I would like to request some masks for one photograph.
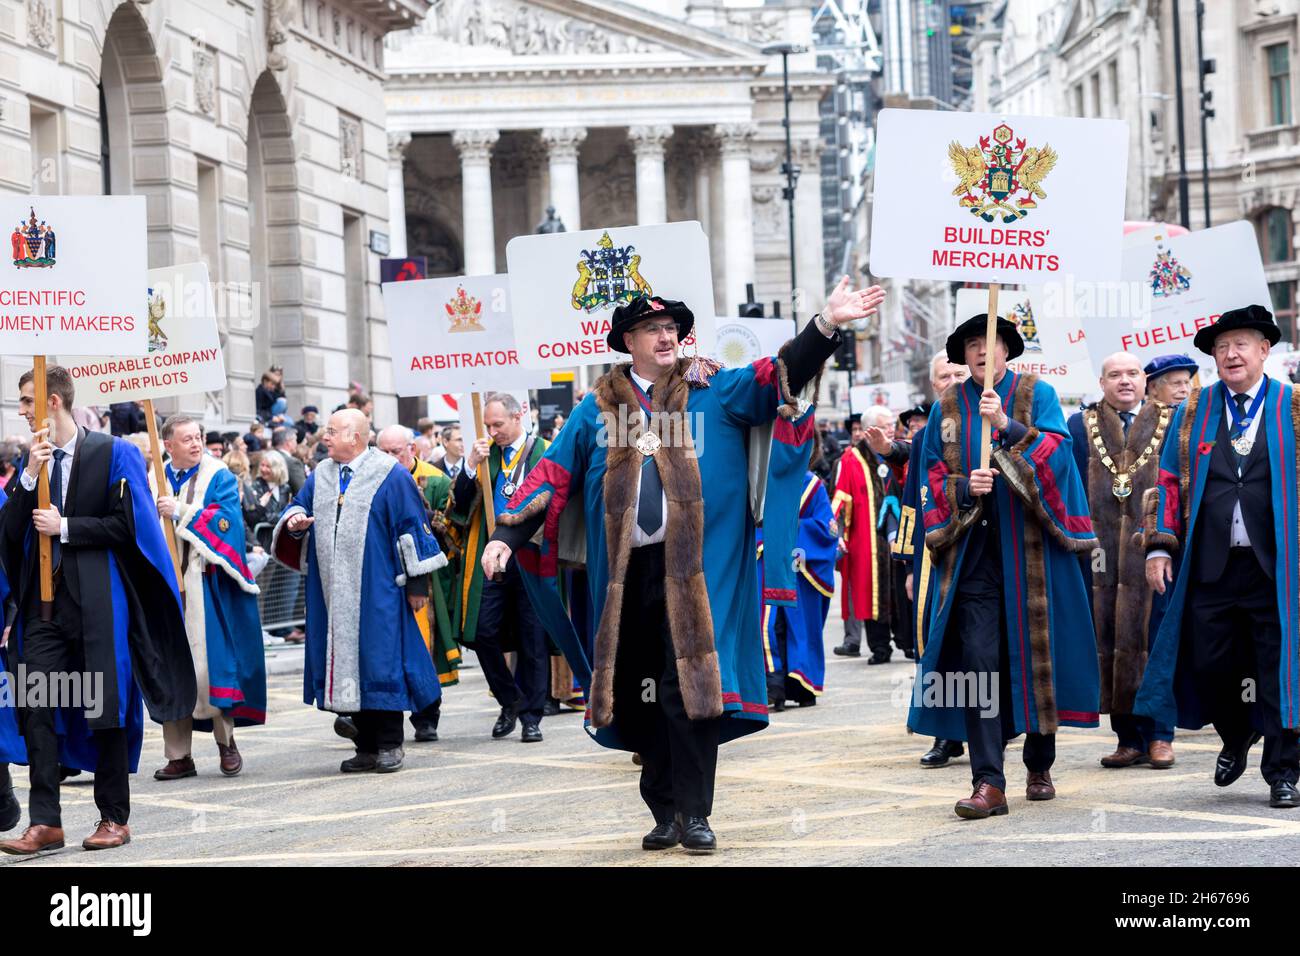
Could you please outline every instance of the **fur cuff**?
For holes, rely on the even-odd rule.
[[[1041,435],[1038,429],[1030,427],[1025,436],[1010,449],[996,447],[993,451],[992,458],[1011,488],[1034,515],[1037,520],[1048,532],[1056,543],[1071,553],[1089,553],[1100,547],[1096,536],[1083,539],[1069,537],[1063,533],[1044,507],[1034,476],[1033,468],[1024,460],[1024,452]]]
[[[310,529],[297,538],[293,537],[287,530],[287,521],[296,514],[306,514],[306,509],[297,505],[293,505],[282,513],[273,532],[271,547],[271,555],[277,562],[301,574],[307,574],[306,549]]]
[[[959,507],[957,499],[957,492],[959,476],[948,475],[944,480],[944,494],[950,509],[951,518],[948,524],[941,528],[926,533],[925,540],[927,548],[934,552],[940,552],[952,547],[964,536],[967,531],[982,515],[982,501],[976,500],[974,507],[964,510]]]
[[[1164,549],[1175,555],[1179,550],[1179,542],[1177,537],[1163,532],[1148,531],[1143,533],[1142,539],[1144,548],[1147,552],[1158,549]]]
[[[497,523],[509,526],[517,525],[547,508],[552,497],[552,492],[548,490],[538,494],[519,511],[515,513],[504,512],[496,518]]]
[[[418,555],[413,536],[409,534],[402,534],[398,539],[398,547],[405,573],[399,573],[394,580],[398,587],[402,587],[406,585],[408,577],[416,577],[428,574],[447,565],[448,561],[446,555],[440,552],[428,558],[421,559]]]
[[[244,591],[253,595],[260,595],[260,588],[256,583],[245,578],[232,567],[229,560],[219,555],[205,542],[189,528],[187,522],[176,525],[175,531],[178,536],[195,548],[203,559],[212,565],[219,567]],[[190,515],[193,516],[193,508]]]
[[[809,402],[792,393],[789,383],[785,356],[793,341],[789,340],[779,350],[776,362],[778,397],[778,412],[780,416],[789,419],[796,419],[807,409]],[[821,376],[820,371],[813,382],[809,384],[815,387],[819,385]],[[805,394],[809,389],[805,388]]]

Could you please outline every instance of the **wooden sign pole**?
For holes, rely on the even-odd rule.
[[[52,544],[50,536],[38,535],[39,570],[41,607],[41,620],[49,621],[52,617],[53,594],[52,563]],[[38,355],[33,358],[34,414],[40,428],[46,429],[46,440],[53,441],[52,421],[48,418],[48,405],[46,356]],[[37,478],[38,509],[45,510],[51,507],[48,468],[41,468]]]
[[[999,283],[990,283],[988,288],[986,339],[985,378],[983,386],[985,390],[995,388],[995,364],[994,355],[997,338],[997,315],[999,292]],[[988,419],[981,417],[980,466],[981,470],[990,468],[991,452],[991,429]]]
[[[489,459],[485,459],[478,471],[478,479],[483,495],[483,502],[489,536],[493,534],[495,530],[494,496],[490,474]],[[482,394],[475,391],[472,395],[472,406],[475,430],[475,439],[485,437],[483,415]]]
[[[142,403],[147,422],[153,467],[158,493],[163,494],[168,487],[165,469],[162,459],[162,452],[153,401],[146,398]],[[182,595],[184,594],[184,583],[181,570],[175,532],[174,522],[167,518],[160,518],[175,571],[178,587]]]

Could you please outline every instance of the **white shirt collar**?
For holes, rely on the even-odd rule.
[[[350,461],[339,463],[340,469],[345,466],[351,468],[354,473],[357,469],[358,465],[363,458],[369,453],[370,449],[368,446],[360,453]]]
[[[80,428],[77,428],[74,432],[70,440],[59,449],[66,453],[69,458],[73,456],[79,435]]]
[[[631,377],[641,390],[648,394],[650,389],[654,383],[642,377],[632,370],[629,370]]]
[[[457,469],[461,466],[463,459],[463,455],[462,458],[452,461],[446,457],[443,458],[443,470],[449,472],[453,469]]]
[[[1265,378],[1262,374],[1260,379],[1248,390],[1244,393],[1253,401],[1264,383]],[[1232,402],[1232,396],[1236,394],[1242,394],[1233,391],[1231,387],[1227,385],[1226,390],[1228,394],[1228,400]]]
[[[512,453],[512,457],[522,448],[527,438],[527,432],[521,432],[520,436],[514,441],[508,447]]]

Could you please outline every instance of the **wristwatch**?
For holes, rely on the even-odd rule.
[[[838,331],[838,327],[824,318],[819,312],[814,315],[814,320],[822,333],[828,337],[833,337]]]

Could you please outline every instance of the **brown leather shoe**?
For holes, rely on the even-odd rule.
[[[174,780],[196,776],[197,772],[192,757],[188,755],[183,758],[170,760],[167,765],[155,771],[154,778],[160,781]]]
[[[1008,814],[1009,810],[1003,791],[986,782],[982,782],[975,788],[971,797],[958,801],[955,806],[956,815],[965,819],[980,819]]]
[[[1113,753],[1100,759],[1100,763],[1104,767],[1113,769],[1130,767],[1135,765],[1144,764],[1149,760],[1147,754],[1135,748],[1120,746]]]
[[[1173,766],[1175,762],[1174,750],[1171,741],[1155,740],[1150,743],[1148,752],[1150,765],[1155,769],[1166,769]]]
[[[60,849],[64,847],[64,831],[58,827],[43,825],[32,825],[25,830],[21,838],[0,843],[0,851],[13,855],[31,855],[42,851]]]
[[[1026,780],[1026,798],[1032,801],[1051,800],[1057,795],[1050,776],[1050,771],[1042,772],[1028,772]]]
[[[98,824],[95,832],[84,840],[82,844],[84,850],[99,850],[120,847],[130,842],[130,832],[128,826],[101,819]]]
[[[242,770],[243,764],[242,759],[232,735],[230,746],[217,744],[220,756],[220,769],[222,774],[229,777],[237,776]]]

